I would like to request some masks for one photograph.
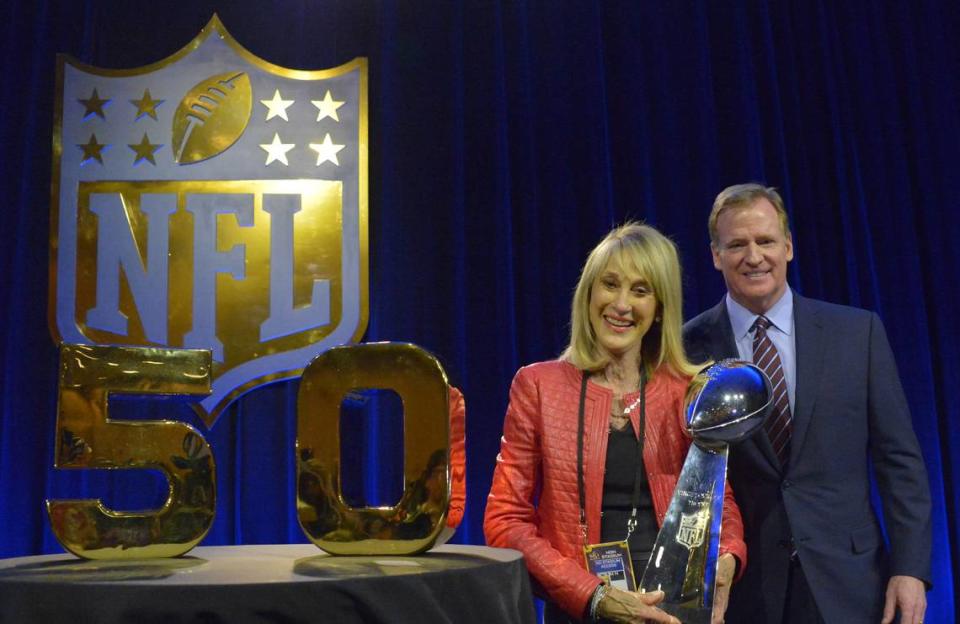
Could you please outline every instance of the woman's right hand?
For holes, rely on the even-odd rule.
[[[681,624],[679,620],[654,606],[664,599],[663,591],[651,592],[630,592],[611,587],[597,605],[597,614],[607,620],[618,623],[627,624],[641,622],[659,622],[667,624]]]

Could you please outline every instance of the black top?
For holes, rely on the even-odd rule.
[[[641,461],[640,447],[632,429],[629,425],[622,430],[611,429],[609,435],[602,499],[601,542],[622,541],[626,535],[626,525],[630,516],[635,479],[639,476],[640,480],[638,484],[639,498],[636,528],[630,537],[629,543],[636,579],[639,583],[651,554],[658,533],[658,529],[645,469],[637,471],[637,463]]]

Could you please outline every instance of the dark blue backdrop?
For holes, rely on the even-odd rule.
[[[628,218],[646,219],[676,239],[683,253],[688,316],[718,301],[723,284],[710,262],[705,223],[712,197],[726,184],[756,179],[781,187],[793,218],[797,256],[790,273],[790,284],[808,296],[875,309],[887,324],[928,466],[934,499],[935,581],[928,622],[951,622],[955,617],[953,561],[957,559],[960,438],[952,428],[960,408],[952,397],[960,363],[953,321],[960,316],[960,268],[953,250],[960,237],[958,211],[960,15],[957,3],[797,2],[427,2],[322,0],[190,3],[5,0],[0,40],[0,198],[0,259],[2,411],[0,423],[0,557],[58,551],[42,511],[44,498],[102,496],[120,508],[155,504],[162,494],[152,478],[52,470],[56,355],[46,326],[48,225],[54,54],[62,50],[96,66],[129,67],[155,62],[192,39],[216,10],[235,38],[260,57],[282,66],[311,69],[334,66],[360,55],[370,59],[370,325],[365,339],[414,341],[439,355],[467,398],[468,512],[455,540],[482,543],[481,521],[510,380],[518,365],[556,355],[564,345],[570,296],[584,255],[611,225]],[[260,389],[236,403],[209,433],[219,469],[217,518],[206,544],[303,541],[293,505],[294,382]],[[175,415],[200,426],[185,407]]]

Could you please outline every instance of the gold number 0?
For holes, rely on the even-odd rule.
[[[145,512],[118,512],[107,509],[98,499],[46,501],[54,537],[70,552],[88,559],[175,557],[192,549],[208,532],[215,512],[215,469],[211,449],[201,434],[185,423],[170,421],[110,421],[107,402],[111,393],[186,395],[202,395],[210,393],[211,361],[210,351],[150,348],[65,345],[60,346],[59,397],[56,435],[55,466],[59,468],[92,469],[154,468],[165,472],[169,482],[169,495],[160,510]]]
[[[373,343],[330,349],[313,360],[304,372],[298,396],[297,452],[297,508],[299,521],[308,538],[330,554],[409,555],[425,551],[433,545],[444,528],[451,498],[449,391],[445,374],[437,359],[415,345],[395,343]],[[361,388],[391,389],[401,396],[404,408],[404,490],[399,502],[394,507],[352,508],[343,503],[340,484],[340,405],[347,392]],[[458,483],[462,487],[462,465]],[[463,408],[460,402],[459,413],[462,421]]]

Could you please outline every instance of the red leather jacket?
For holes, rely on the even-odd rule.
[[[599,580],[585,569],[579,525],[579,499],[577,481],[577,433],[581,371],[566,361],[548,361],[521,368],[513,380],[501,444],[485,513],[484,532],[488,545],[515,549],[523,553],[528,570],[547,598],[575,618],[582,617]],[[683,402],[689,379],[677,377],[660,368],[647,383],[646,434],[643,456],[658,524],[662,524],[690,444],[683,425]],[[588,543],[597,543],[600,538],[600,514],[612,394],[610,390],[590,382],[585,400],[584,473]],[[728,484],[724,504],[720,553],[730,552],[738,558],[740,573],[747,564],[741,517]],[[635,432],[638,428],[637,409],[630,414]],[[624,403],[631,404],[636,394],[623,397]]]
[[[451,481],[451,498],[448,508],[446,524],[449,529],[454,530],[458,527],[463,517],[466,499],[466,474],[465,465],[466,461],[465,438],[465,403],[463,395],[458,388],[451,386],[449,392],[450,442],[451,446],[449,457]]]

